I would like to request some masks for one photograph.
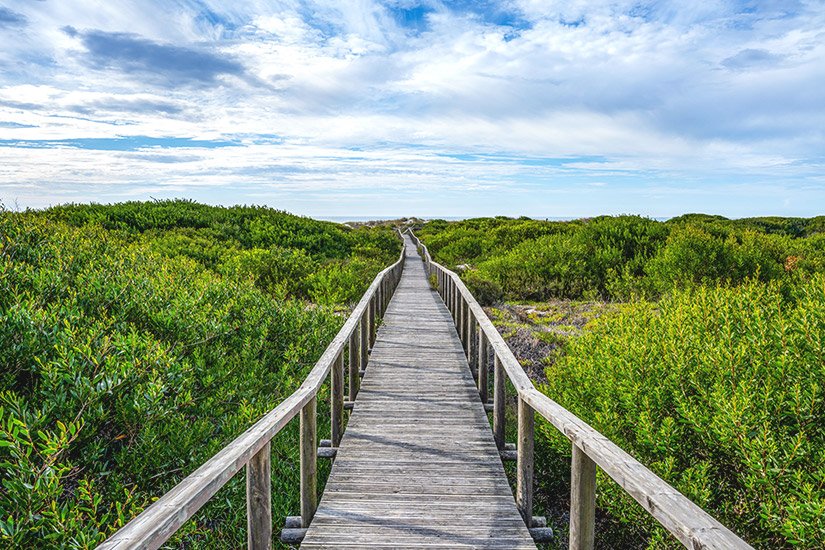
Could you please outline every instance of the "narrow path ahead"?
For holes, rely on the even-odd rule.
[[[448,310],[428,284],[424,267],[414,246],[406,235],[408,250],[403,276],[385,315],[350,418],[320,504],[301,545],[301,549],[330,548],[410,549],[415,548],[469,548],[536,549],[518,511],[481,401]]]

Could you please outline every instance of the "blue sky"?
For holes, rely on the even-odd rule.
[[[6,207],[38,207],[67,202],[109,202],[184,197],[214,204],[263,204],[310,216],[461,216],[494,215],[571,217],[626,213],[665,217],[704,211],[734,217],[765,215],[806,216],[825,214],[825,1],[673,1],[503,0],[458,1],[376,0],[271,1],[155,0],[104,2],[69,0],[0,0],[0,198]]]

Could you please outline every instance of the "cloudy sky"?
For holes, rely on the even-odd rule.
[[[663,218],[687,212],[708,212],[729,216],[825,214],[825,0],[661,2],[565,0],[304,0],[0,0],[0,198],[7,208],[75,202],[111,202],[180,196],[214,204],[264,204],[309,216],[429,216],[516,215],[559,217],[631,213]]]

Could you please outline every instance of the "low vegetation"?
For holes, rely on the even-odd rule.
[[[0,414],[0,546],[10,548],[93,548],[296,389],[343,321],[342,309],[359,297],[379,270],[395,260],[401,246],[390,228],[356,230],[255,207],[215,208],[184,201],[112,205],[70,205],[37,212],[0,212]],[[243,476],[239,475],[170,542],[170,547],[205,548],[240,547],[246,542]],[[297,512],[297,430],[291,426],[273,442],[274,512],[277,521]]]
[[[673,290],[720,283],[737,285],[747,280],[797,282],[825,269],[825,216],[809,219],[757,218],[745,220],[727,220],[709,216],[687,215],[664,222],[633,216],[604,217],[568,222],[544,222],[528,219],[482,218],[453,223],[436,220],[423,226],[419,234],[437,261],[460,272],[467,285],[483,303],[492,303],[502,300],[545,300],[553,298],[618,300],[623,301],[635,296],[655,299]]]
[[[487,311],[542,391],[599,430],[753,545],[759,549],[825,547],[825,360],[825,218],[801,219],[763,218],[736,220],[690,214],[664,223],[633,216],[556,223],[498,218],[426,224],[419,233],[437,261],[457,269],[477,297],[495,307]],[[598,548],[677,548],[681,546],[613,482],[599,474]],[[540,421],[537,462],[538,504],[564,540],[564,515],[569,486],[570,442],[551,426]]]

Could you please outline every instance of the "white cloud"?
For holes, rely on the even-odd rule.
[[[650,185],[681,178],[699,191],[727,180],[780,178],[788,188],[800,188],[821,171],[825,98],[820,92],[825,78],[825,13],[820,2],[761,4],[747,14],[720,0],[689,6],[679,2],[569,2],[518,0],[486,8],[487,12],[456,11],[435,0],[427,1],[421,27],[407,27],[379,2],[370,0],[298,2],[163,0],[102,5],[66,0],[19,6],[27,25],[0,30],[0,65],[16,68],[0,75],[0,131],[2,163],[0,197],[7,201],[25,194],[32,205],[55,201],[46,194],[133,196],[140,190],[236,189],[240,201],[244,194],[295,199],[302,192],[394,193],[414,185],[433,193],[505,194],[513,186],[547,194],[578,177],[576,188],[608,193],[618,179],[636,177]],[[185,143],[123,152],[71,148],[71,139],[126,139],[141,137],[233,141],[236,147],[188,148]],[[128,47],[115,58],[100,49],[96,64],[87,35],[125,41],[150,49],[131,61]],[[226,72],[189,73],[186,57],[226,60]],[[154,73],[154,54],[173,52],[181,68],[164,80]],[[456,160],[462,154],[504,154],[514,161]],[[418,3],[391,3],[396,9],[414,9]],[[20,141],[40,141],[37,147],[20,147]],[[562,166],[543,159],[571,159]],[[45,149],[44,141],[61,143]]]

